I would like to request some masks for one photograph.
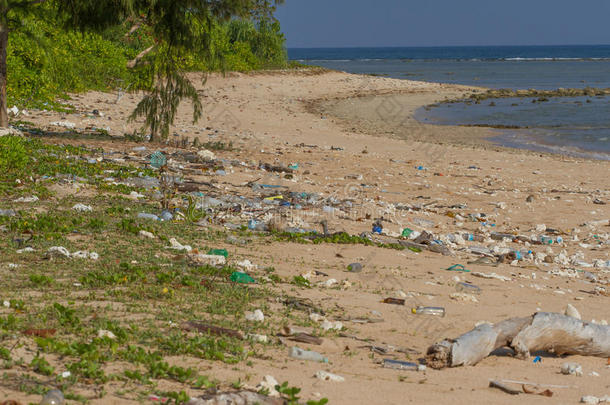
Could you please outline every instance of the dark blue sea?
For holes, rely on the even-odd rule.
[[[304,63],[353,73],[372,74],[402,79],[470,85],[492,88],[533,89],[581,88],[585,87],[610,88],[610,45],[584,46],[530,46],[383,48],[330,48],[288,49],[289,58]],[[489,100],[478,105],[450,104],[418,111],[415,117],[424,122],[452,125],[465,125],[516,126],[527,130],[507,130],[500,133],[494,140],[502,145],[610,160],[610,97],[585,97],[581,98],[553,98],[547,103],[532,103],[533,99]]]

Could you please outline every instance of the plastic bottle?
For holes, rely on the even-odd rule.
[[[389,359],[384,359],[383,364],[383,368],[388,368],[400,370],[419,371],[424,371],[426,368],[426,366],[417,364],[418,363],[401,361]]]
[[[473,241],[482,242],[486,239],[481,235],[477,235],[469,233],[466,233],[462,234],[463,239],[467,241]]]
[[[173,215],[170,211],[166,210],[163,210],[160,217],[163,221],[170,221],[173,219]]]
[[[252,219],[248,221],[248,229],[252,230],[261,231],[265,231],[268,229],[266,224],[263,222]]]
[[[301,349],[295,346],[295,347],[290,348],[289,355],[290,357],[298,359],[305,360],[328,363],[328,359],[320,354],[314,351],[309,351]]]
[[[490,236],[493,240],[498,240],[500,241],[504,239],[508,239],[512,240],[514,239],[514,235],[505,233],[492,232]]]
[[[528,250],[529,251],[523,250],[519,251],[514,251],[515,255],[517,260],[522,260],[530,254],[534,253],[532,252],[534,251]]]
[[[51,389],[53,390],[48,391],[43,397],[40,403],[40,405],[62,405],[65,403],[65,399],[63,394],[61,390],[55,389]]]
[[[412,309],[412,313],[414,314],[421,315],[430,315],[444,317],[445,315],[445,309],[442,307],[427,307],[419,306],[417,307]]]
[[[354,273],[358,273],[362,271],[363,267],[361,263],[352,263],[347,266],[347,270]]]
[[[160,219],[157,215],[146,213],[140,212],[142,213],[138,213],[138,218],[159,221]]]
[[[462,282],[460,282],[456,284],[456,291],[471,294],[479,294],[481,293],[481,289],[477,286],[476,285]]]

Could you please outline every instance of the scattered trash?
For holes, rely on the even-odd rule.
[[[138,213],[137,217],[143,219],[147,219],[156,221],[160,221],[160,218],[156,215],[148,213],[144,213],[140,212],[142,213]]]
[[[345,378],[341,376],[324,371],[319,371],[315,373],[315,377],[321,380],[325,381],[340,382],[344,382]]]
[[[509,277],[499,275],[495,273],[488,273],[490,274],[477,272],[472,272],[471,274],[476,277],[484,278],[489,279],[496,279],[502,281],[510,281],[513,280]]]
[[[62,405],[65,403],[65,399],[63,394],[61,390],[55,389],[51,389],[53,390],[48,391],[43,397],[40,403],[40,405]]]
[[[174,238],[170,238],[169,243],[170,241],[170,246],[166,247],[166,249],[171,249],[176,250],[189,252],[192,251],[192,247],[189,245],[183,245],[180,243]]]
[[[174,217],[174,216],[171,212],[167,210],[163,210],[159,218],[163,221],[171,221]]]
[[[223,256],[226,258],[228,257],[228,251],[225,249],[210,249],[207,253],[208,255],[212,255]]]
[[[140,230],[138,234],[139,234],[139,236],[151,239],[155,239],[156,238],[155,235],[150,232],[144,230]]]
[[[610,395],[607,395],[603,397],[587,396],[582,396],[580,402],[582,403],[590,405],[594,405],[606,402],[606,403],[610,403]]]
[[[81,251],[77,251],[73,253],[72,252],[71,257],[76,258],[93,260],[97,260],[99,259],[99,255],[95,252]]]
[[[243,390],[242,391],[207,394],[197,398],[191,398],[185,405],[233,405],[231,404],[240,405],[285,405],[284,399],[271,397],[251,391]]]
[[[400,370],[419,371],[425,371],[427,366],[422,365],[412,362],[401,361],[390,359],[383,359],[383,367],[388,368]]]
[[[325,320],[322,321],[321,325],[320,325],[322,329],[326,331],[331,330],[341,330],[343,329],[343,325],[341,321],[332,322],[325,319]]]
[[[465,265],[458,264],[456,264],[447,268],[446,270],[450,271],[465,272],[469,272],[471,271],[467,269],[463,266]]]
[[[76,126],[76,124],[69,121],[53,121],[55,122],[50,122],[49,125],[61,127],[69,129],[74,129]]]
[[[150,155],[150,165],[155,168],[159,169],[167,164],[167,159],[163,153],[159,151],[157,151]]]
[[[197,152],[197,156],[201,158],[202,160],[207,161],[212,161],[216,160],[216,157],[214,153],[208,150],[202,149],[204,150],[200,150]]]
[[[582,366],[580,364],[576,363],[572,363],[566,362],[568,363],[563,363],[561,366],[561,373],[567,375],[569,375],[582,376],[583,374]]]
[[[421,315],[428,315],[444,317],[445,315],[445,309],[442,307],[429,307],[419,306],[417,307],[412,309],[412,313],[414,314]]]
[[[247,311],[246,313],[245,311],[245,319],[249,321],[258,322],[263,322],[265,318],[264,314],[263,313],[260,309],[256,309],[255,311],[251,312]]]
[[[451,294],[450,293],[450,298],[456,300],[456,301],[469,302],[477,303],[479,302],[477,298],[473,295],[468,293],[460,292],[455,292]]]
[[[542,361],[542,360],[541,356],[536,356],[533,360],[533,362],[534,364],[539,363],[543,362]]]
[[[36,196],[32,196],[28,197],[20,197],[14,200],[13,201],[13,202],[18,203],[30,203],[39,201],[39,198]]]
[[[458,282],[456,285],[456,291],[465,293],[470,294],[474,294],[478,295],[481,294],[481,289],[477,286],[473,284],[462,282]]]
[[[256,280],[250,276],[246,273],[242,272],[233,272],[230,277],[230,281],[238,283],[241,284],[245,284],[256,283]]]
[[[194,262],[199,265],[203,265],[218,266],[226,264],[226,259],[224,256],[214,255],[198,254],[194,254],[190,253],[189,258]]]
[[[113,340],[117,338],[116,336],[113,332],[106,330],[100,329],[99,331],[98,329],[97,336],[99,338],[108,338]]]
[[[269,341],[269,339],[267,335],[253,334],[249,334],[245,337],[259,343],[268,343]]]
[[[91,212],[93,207],[79,203],[73,206],[72,209],[79,212]]]
[[[363,268],[362,264],[358,263],[352,263],[347,266],[347,270],[350,272],[354,273],[358,273],[362,271],[363,269]]]
[[[260,383],[256,387],[257,391],[266,390],[270,397],[280,397],[280,393],[274,388],[279,385],[278,381],[274,377],[270,375],[265,375]]]
[[[319,362],[328,363],[328,359],[320,354],[314,351],[309,351],[301,349],[295,346],[290,348],[289,352],[289,356],[296,359],[312,361]]]

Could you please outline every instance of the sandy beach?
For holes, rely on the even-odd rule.
[[[323,345],[297,344],[321,353],[330,360],[325,364],[289,358],[288,348],[274,339],[250,365],[232,365],[177,356],[174,363],[194,367],[227,384],[238,379],[253,387],[267,374],[301,388],[301,399],[329,398],[329,404],[448,403],[514,404],[516,397],[488,387],[490,377],[553,386],[553,399],[523,393],[516,399],[522,403],[578,403],[583,395],[610,395],[610,364],[606,358],[575,356],[564,358],[543,354],[540,361],[515,359],[508,349],[485,359],[475,366],[415,372],[383,368],[379,363],[382,358],[416,361],[424,357],[427,347],[441,339],[458,337],[482,321],[493,322],[542,311],[563,313],[568,303],[577,308],[584,320],[610,321],[610,297],[594,293],[596,287],[610,289],[610,162],[500,148],[486,139],[498,134],[492,129],[425,125],[412,118],[416,108],[480,90],[463,86],[425,83],[335,72],[304,71],[214,75],[200,88],[205,116],[198,124],[191,123],[189,105],[182,106],[172,132],[184,138],[233,143],[235,151],[216,151],[217,158],[248,163],[229,167],[225,176],[202,174],[194,178],[216,184],[214,195],[253,195],[253,191],[242,186],[249,182],[285,186],[289,191],[321,194],[327,202],[315,209],[282,211],[278,226],[321,230],[320,220],[326,219],[330,232],[345,231],[354,235],[370,232],[375,219],[382,218],[384,237],[397,239],[404,228],[431,232],[451,249],[452,255],[346,244],[305,244],[257,241],[245,246],[226,245],[235,260],[248,259],[259,267],[273,266],[279,276],[288,279],[317,270],[325,275],[308,275],[314,288],[296,288],[291,284],[279,284],[276,289],[308,300],[325,309],[328,320],[342,319],[343,333],[323,332]],[[73,96],[74,114],[30,111],[23,119],[54,131],[64,130],[52,122],[72,122],[77,129],[101,128],[118,137],[131,132],[140,124],[125,122],[140,96],[93,92]],[[468,250],[475,246],[497,249],[530,250],[541,255],[492,267],[466,263],[480,257]],[[490,239],[491,232],[539,237],[546,228],[553,228],[564,243],[545,246]],[[267,325],[309,325],[309,315],[302,312],[287,319],[279,302],[266,302]],[[292,178],[251,169],[259,162],[281,165],[299,164]],[[107,151],[130,151],[139,144],[117,140],[93,141],[87,146],[101,146]],[[471,298],[452,298],[457,283],[467,281],[479,286],[482,293]],[[446,317],[440,318],[414,315],[410,309],[419,305],[445,307]],[[560,365],[567,361],[581,363],[584,376],[561,375]],[[482,234],[483,242],[452,242],[447,234]],[[313,375],[321,369],[345,377],[344,382],[322,381]],[[33,402],[34,398],[0,387],[0,396]],[[89,403],[128,403],[133,402],[111,395]],[[358,323],[347,320],[359,317],[380,318],[379,323]],[[464,264],[472,273],[445,271],[454,264]],[[346,272],[348,263],[363,263],[362,273]],[[405,305],[392,305],[381,302],[388,297],[405,299]],[[474,277],[473,272],[500,274],[502,279]],[[370,345],[388,347],[387,356],[371,351]],[[78,139],[61,139],[61,143],[88,144]],[[330,288],[319,285],[331,279],[338,281]],[[103,113],[103,117],[90,117],[93,108]],[[483,221],[474,220],[468,215],[484,214]],[[584,270],[595,275],[595,282],[585,277]],[[109,393],[121,383],[111,382]]]

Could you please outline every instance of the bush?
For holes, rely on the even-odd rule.
[[[124,35],[129,28],[127,23],[99,34],[64,30],[53,15],[52,10],[49,6],[45,18],[32,16],[22,17],[22,26],[10,34],[7,57],[8,73],[7,93],[9,106],[45,108],[61,108],[60,99],[65,98],[68,92],[83,92],[89,90],[105,91],[116,88],[129,86],[132,90],[148,88],[146,67],[132,70],[127,68],[127,62],[154,42],[150,32],[143,27],[126,39]],[[214,57],[206,60],[194,50],[183,59],[183,69],[191,71],[216,71],[223,70],[248,71],[266,68],[287,68],[287,56],[284,47],[285,40],[278,23],[265,21],[255,24],[250,21],[236,19],[223,23],[214,23],[211,28],[209,45]]]

